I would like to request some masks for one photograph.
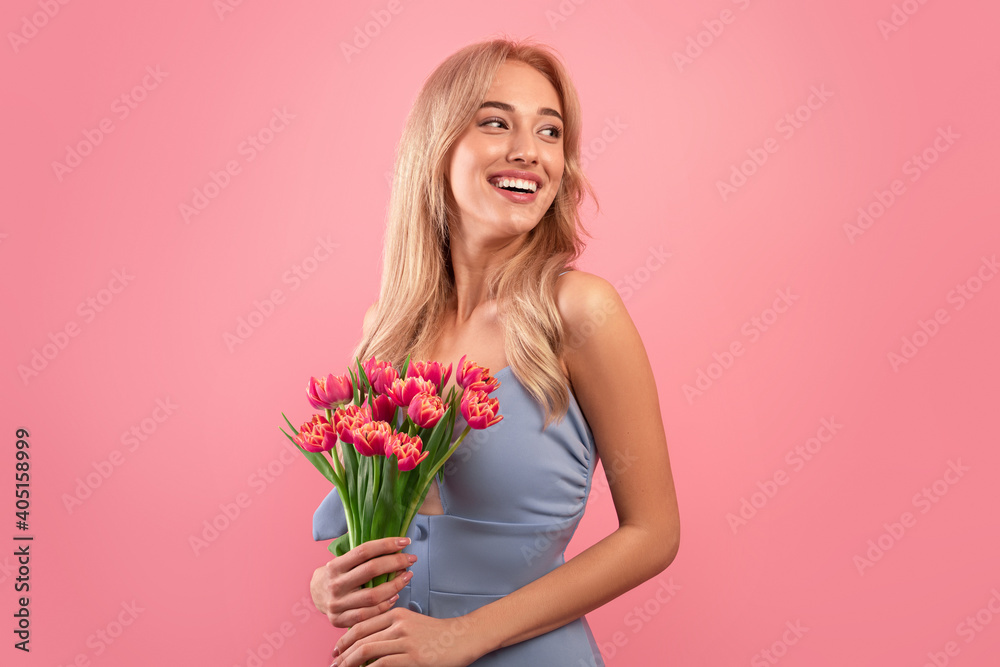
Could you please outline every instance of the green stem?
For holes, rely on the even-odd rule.
[[[422,490],[413,501],[407,511],[400,532],[405,535],[417,511],[425,498],[431,483],[439,470],[462,442],[471,429],[471,426],[467,425],[458,439],[449,449],[445,455],[441,458],[430,472],[422,486]]]

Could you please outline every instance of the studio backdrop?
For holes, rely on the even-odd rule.
[[[671,666],[993,665],[1000,650],[997,499],[1000,247],[997,213],[999,11],[993,3],[887,0],[820,3],[731,0],[656,2],[589,0],[487,3],[430,0],[102,2],[10,0],[0,9],[3,173],[0,254],[3,356],[0,476],[0,663],[21,667],[170,665],[261,666],[327,665],[338,631],[311,604],[308,580],[331,555],[312,535],[312,514],[331,486],[280,433],[282,410],[298,425],[312,414],[304,394],[309,376],[345,372],[367,307],[376,299],[395,147],[417,92],[438,63],[467,44],[497,36],[536,39],[559,52],[577,86],[583,110],[583,167],[599,196],[582,207],[588,245],[577,267],[613,283],[641,334],[654,370],[683,524],[679,555],[666,571],[587,616],[607,665]],[[607,479],[623,461],[605,461],[566,557],[576,555],[618,527]]]

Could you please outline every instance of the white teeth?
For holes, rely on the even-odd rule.
[[[534,192],[537,190],[537,183],[531,180],[513,179],[504,177],[491,180],[494,185],[505,187],[515,187],[521,189],[525,189]]]

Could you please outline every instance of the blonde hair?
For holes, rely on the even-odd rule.
[[[446,59],[426,80],[407,119],[397,150],[382,259],[383,267],[379,298],[352,358],[388,360],[399,368],[408,353],[429,348],[437,332],[435,325],[456,293],[449,249],[449,223],[459,218],[445,171],[447,153],[474,118],[504,61],[518,61],[535,68],[554,86],[563,108],[564,173],[555,199],[538,224],[528,234],[517,252],[486,275],[487,298],[495,299],[503,332],[505,353],[513,372],[532,396],[544,407],[546,429],[556,413],[561,421],[569,406],[569,393],[559,359],[563,349],[564,331],[554,298],[556,277],[565,268],[570,268],[586,246],[579,236],[586,233],[578,211],[586,192],[597,203],[597,199],[580,166],[581,111],[575,88],[558,56],[546,45],[502,37],[466,46]]]

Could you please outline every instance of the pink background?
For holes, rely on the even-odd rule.
[[[502,33],[547,41],[563,55],[582,96],[587,166],[603,208],[585,210],[592,239],[580,267],[616,283],[644,339],[657,379],[684,527],[680,554],[666,573],[588,615],[608,665],[992,665],[1000,648],[997,495],[997,332],[1000,283],[991,264],[1000,248],[994,193],[998,174],[997,9],[992,3],[844,2],[506,2],[500,5],[453,2],[243,2],[222,15],[211,0],[160,5],[12,0],[2,8],[4,214],[0,229],[4,353],[0,579],[4,665],[326,665],[337,632],[308,604],[308,578],[329,553],[311,538],[311,516],[329,485],[278,433],[283,410],[298,424],[310,415],[303,390],[310,374],[342,372],[378,286],[380,247],[394,147],[415,94],[434,67],[462,45]],[[13,650],[14,534],[31,535],[31,654]],[[13,473],[17,427],[31,431],[31,514],[27,533],[14,529]],[[606,483],[598,480],[571,556],[617,527]],[[231,161],[234,174],[188,222],[180,211]],[[213,521],[225,528],[196,552],[189,541]],[[53,170],[77,146],[86,155],[66,174]],[[248,316],[257,324],[239,344],[226,340]],[[851,238],[859,207],[872,209],[873,222]],[[45,368],[22,379],[37,351]],[[740,186],[724,196],[718,184],[733,177]],[[250,151],[247,137],[270,141]]]

